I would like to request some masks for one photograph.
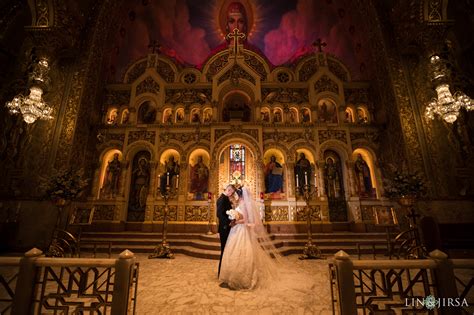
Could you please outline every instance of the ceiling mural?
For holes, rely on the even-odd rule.
[[[206,2],[194,0],[135,0],[127,2],[121,24],[118,28],[113,46],[109,71],[111,80],[118,81],[129,64],[146,55],[150,50],[150,42],[155,41],[159,44],[159,51],[183,65],[200,68],[212,54],[227,47],[225,36],[231,27],[243,28],[247,36],[245,43],[246,48],[259,52],[266,57],[270,64],[274,66],[290,64],[317,49],[313,44],[320,38],[325,44],[324,51],[335,55],[346,63],[356,79],[366,79],[367,53],[363,48],[367,46],[362,25],[357,13],[351,12],[345,0],[299,0],[295,1],[279,0],[217,0]],[[233,21],[240,17],[244,21]]]

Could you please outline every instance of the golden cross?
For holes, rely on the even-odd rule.
[[[322,47],[328,46],[327,45],[324,41],[323,43],[319,37],[313,44],[314,47],[318,47],[318,51],[321,52],[322,52]]]
[[[156,40],[152,40],[148,46],[148,47],[151,51],[154,54],[158,52],[159,52],[159,51],[161,47],[161,46]]]
[[[234,39],[233,52],[235,56],[237,53],[239,38],[244,39],[245,39],[246,35],[244,33],[240,33],[240,32],[236,27],[232,32],[226,35],[226,39],[229,40]]]

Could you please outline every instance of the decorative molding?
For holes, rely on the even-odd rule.
[[[308,92],[308,88],[261,88],[262,99],[264,103],[272,104],[276,102],[283,103],[293,103],[300,104],[304,102],[309,102]]]
[[[299,71],[299,80],[305,82],[309,80],[318,70],[318,66],[316,58],[311,58],[311,59],[304,62]]]
[[[142,130],[144,131],[130,131],[130,133],[128,135],[128,145],[139,140],[144,140],[149,142],[153,144],[155,144],[155,138],[156,132],[154,131],[148,131]]]
[[[317,80],[314,84],[314,89],[316,93],[317,94],[323,92],[329,91],[335,93],[335,94],[339,94],[339,88],[337,84],[333,81],[326,75],[323,75],[322,77]]]
[[[164,217],[164,205],[155,205],[153,209],[153,221],[163,221]],[[169,205],[168,208],[168,220],[171,221],[177,221],[177,210],[178,206],[176,205]]]
[[[156,94],[159,93],[160,89],[160,85],[151,77],[147,77],[146,79],[139,83],[136,89],[136,95],[139,95],[145,93],[152,93]]]
[[[132,83],[139,77],[144,73],[147,67],[147,60],[145,59],[135,64],[132,69],[127,72],[124,81],[126,83]]]
[[[95,205],[94,208],[93,221],[100,221],[98,220],[110,221],[114,220],[115,211],[116,207],[115,205]]]
[[[338,61],[334,60],[331,58],[327,58],[328,66],[329,70],[338,78],[342,81],[344,82],[348,82],[348,80],[349,76],[347,72],[341,65]]]
[[[266,204],[265,209],[265,221],[289,221],[289,208],[286,206],[267,206]]]
[[[161,60],[158,60],[158,62],[155,69],[156,69],[157,73],[168,83],[171,83],[175,81],[175,73],[171,66],[167,63]]]
[[[226,53],[218,57],[210,64],[206,75],[207,81],[212,82],[212,80],[217,73],[225,67],[228,62],[229,54],[230,53]]]
[[[264,64],[255,56],[253,54],[247,53],[244,52],[244,60],[247,65],[259,74],[261,81],[265,81],[267,76],[267,72],[266,72]]]
[[[181,104],[190,105],[194,103],[202,104],[210,104],[212,97],[212,89],[166,89],[165,103],[174,104],[172,105]]]
[[[222,84],[225,81],[229,79],[231,80],[233,84],[238,85],[239,82],[238,82],[240,78],[244,79],[250,82],[255,85],[256,83],[255,79],[239,65],[237,64],[236,64],[218,79],[218,85]]]
[[[206,223],[209,219],[208,214],[209,210],[209,206],[205,205],[207,206],[186,206],[185,209],[185,216],[184,220],[187,221],[206,221]]]
[[[319,143],[321,143],[321,144],[330,139],[335,139],[343,142],[347,144],[347,142],[346,131],[342,130],[319,130],[318,133]]]

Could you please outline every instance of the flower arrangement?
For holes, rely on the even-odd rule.
[[[229,210],[227,210],[226,213],[228,216],[230,220],[237,220],[241,219],[241,214],[237,211],[233,209]]]
[[[71,169],[63,169],[56,172],[50,177],[45,180],[42,186],[43,186],[46,196],[52,200],[73,200],[77,198],[88,184],[88,180],[83,179],[83,169],[75,170]]]
[[[391,178],[384,179],[384,185],[385,191],[387,196],[391,198],[398,198],[406,196],[417,197],[422,196],[426,194],[426,186],[420,175],[416,173],[402,172],[396,170]]]

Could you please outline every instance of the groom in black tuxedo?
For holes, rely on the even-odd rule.
[[[225,211],[232,209],[233,207],[229,197],[233,195],[236,189],[232,184],[229,184],[224,191],[220,196],[217,201],[217,216],[219,220],[219,224],[218,231],[220,237],[221,247],[221,252],[219,264],[218,275],[219,277],[220,272],[222,257],[223,253],[230,230],[233,225],[235,225],[234,221],[230,220]]]

